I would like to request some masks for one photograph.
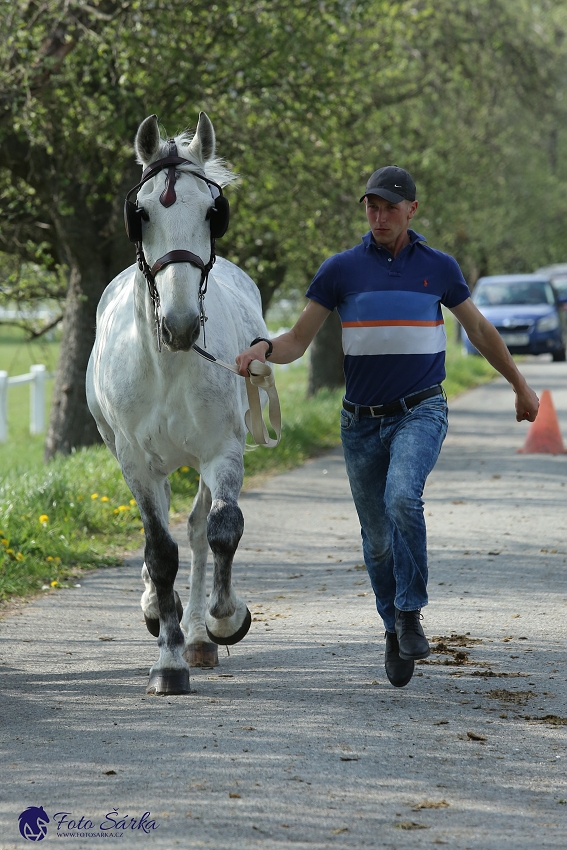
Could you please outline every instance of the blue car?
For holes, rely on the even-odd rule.
[[[472,294],[472,300],[481,312],[496,328],[512,354],[530,354],[535,355],[550,353],[554,361],[566,361],[567,315],[561,308],[557,294],[548,277],[536,274],[517,274],[485,277],[479,279]],[[479,354],[471,343],[463,328],[462,337],[466,354]]]

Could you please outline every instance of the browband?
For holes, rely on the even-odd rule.
[[[146,182],[165,168],[172,165],[176,165],[187,164],[199,169],[201,173],[191,171],[192,175],[206,182],[210,186],[214,186],[218,191],[222,195],[222,187],[214,181],[204,175],[201,168],[194,162],[185,158],[176,155],[172,155],[157,160],[149,165],[143,172],[140,182],[131,189],[126,196],[126,200],[129,200],[131,195],[139,190]]]

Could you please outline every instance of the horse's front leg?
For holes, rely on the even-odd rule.
[[[207,520],[207,539],[213,555],[213,583],[205,620],[208,637],[216,644],[231,645],[243,639],[250,627],[251,615],[244,601],[235,595],[231,580],[233,558],[243,532],[244,524],[243,516],[237,502],[243,482],[244,472],[241,445],[235,441],[228,451],[202,467],[201,474],[211,492],[212,504]]]
[[[211,668],[218,665],[218,646],[211,642],[207,634],[205,624],[206,596],[206,568],[208,551],[207,528],[207,516],[211,507],[211,493],[201,476],[198,492],[188,519],[188,535],[192,558],[189,602],[184,612],[181,625],[187,636],[184,657],[190,666]]]
[[[179,622],[181,613],[179,609],[180,604],[174,592],[173,587],[178,568],[178,547],[168,531],[169,488],[166,476],[151,474],[147,468],[139,469],[139,464],[125,462],[121,457],[124,476],[137,501],[145,531],[145,562],[142,573],[146,586],[142,599],[142,606],[149,629],[157,614],[159,628],[152,633],[158,632],[159,659],[151,668],[147,694],[184,694],[190,692],[189,679],[189,668],[182,655],[185,641]]]

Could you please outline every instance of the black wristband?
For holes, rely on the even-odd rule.
[[[261,337],[256,337],[250,344],[250,348],[257,343],[262,341],[267,343],[268,349],[265,355],[266,359],[270,357],[273,351],[273,346],[272,342],[268,339]]]

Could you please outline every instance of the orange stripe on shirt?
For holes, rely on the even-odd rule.
[[[445,324],[442,318],[441,320],[431,321],[407,320],[376,320],[353,322],[342,322],[342,328],[367,327],[407,326],[434,327]]]

